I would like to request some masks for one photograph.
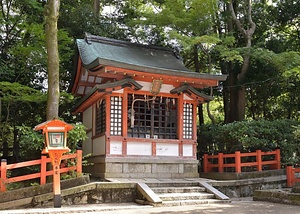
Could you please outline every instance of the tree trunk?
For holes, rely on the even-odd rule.
[[[48,1],[45,7],[45,19],[46,25],[45,23],[46,39],[47,58],[48,76],[48,87],[47,110],[47,120],[53,119],[58,117],[59,103],[60,92],[59,89],[59,55],[58,53],[57,24],[59,13],[60,4],[60,0],[48,0]]]
[[[194,45],[194,58],[195,72],[200,72],[199,60],[198,51],[198,46],[196,45]],[[199,125],[203,125],[204,123],[203,107],[203,104],[198,104],[198,113],[199,121]]]
[[[246,97],[245,91],[246,89],[244,83],[246,74],[250,65],[250,53],[252,37],[255,31],[256,26],[252,19],[251,10],[252,12],[251,0],[248,0],[248,9],[247,14],[248,18],[247,21],[249,22],[249,26],[246,30],[240,21],[237,17],[233,5],[232,0],[228,3],[228,9],[231,14],[233,20],[237,27],[239,31],[245,39],[245,46],[247,50],[243,58],[243,63],[242,67],[240,71],[237,75],[231,70],[229,77],[229,83],[230,103],[229,116],[226,122],[240,121],[245,119]]]
[[[93,5],[93,7],[94,13],[96,17],[99,17],[100,13],[100,0],[94,0]]]

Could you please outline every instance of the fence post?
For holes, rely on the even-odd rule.
[[[276,149],[276,153],[275,157],[276,161],[276,169],[281,169],[281,160],[280,153],[280,149],[278,149],[280,148]]]
[[[46,175],[47,169],[46,165],[47,167],[47,164],[46,159],[47,161],[47,156],[43,155],[41,157],[41,174],[40,181],[40,185],[42,185],[46,184],[46,177],[47,177]]]
[[[287,165],[286,170],[287,185],[287,187],[292,187],[293,185],[292,177],[294,177],[292,175],[293,171],[292,173],[293,169],[291,168],[294,168],[290,165]]]
[[[235,167],[236,173],[240,173],[241,171],[241,160],[240,151],[236,151],[235,154]]]
[[[256,153],[256,157],[257,167],[258,171],[262,171],[262,154],[261,150],[257,150]]]
[[[207,173],[208,171],[208,154],[204,154],[203,159],[203,169],[204,173]]]
[[[219,173],[223,173],[224,172],[223,163],[223,153],[218,153],[218,171]]]
[[[76,154],[77,152],[77,164],[76,166],[77,176],[81,175],[82,171],[82,150],[77,150]]]
[[[1,166],[0,186],[0,192],[5,192],[6,190],[6,186],[5,186],[7,178],[7,168],[6,170],[7,164],[7,160],[5,159],[1,159],[1,164],[0,168]]]

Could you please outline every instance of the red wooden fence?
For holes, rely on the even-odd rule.
[[[47,156],[41,156],[41,159],[23,162],[11,164],[7,164],[6,160],[4,159],[1,160],[0,173],[0,192],[5,192],[6,190],[6,184],[23,181],[38,178],[40,178],[40,185],[46,184],[46,177],[52,175],[53,175],[53,170],[47,171],[47,169],[46,165],[51,162],[51,159],[46,157]],[[69,171],[73,170],[77,172],[77,174],[81,174],[82,172],[82,152],[81,150],[77,150],[77,152],[73,154],[69,154],[65,155],[62,156],[62,161],[68,159],[76,159],[76,165],[68,167],[65,167],[60,169],[60,173],[65,173]],[[35,166],[33,165],[40,165],[41,172],[26,175],[7,178],[7,170],[11,170],[23,167]]]
[[[296,177],[296,173],[300,173],[300,168],[295,168],[291,166],[287,166],[286,169],[287,183],[287,187],[291,187],[295,185],[296,182],[300,182],[300,177]]]
[[[239,173],[242,172],[242,167],[246,167],[252,166],[256,167],[257,172],[258,171],[262,171],[263,165],[272,165],[273,170],[274,169],[279,169],[281,168],[280,159],[280,149],[276,149],[276,150],[269,152],[263,152],[260,150],[255,151],[257,152],[245,153],[240,153],[240,151],[236,151],[234,154],[227,154],[219,153],[216,155],[212,155],[204,154],[203,167],[204,172],[214,172],[214,168],[218,168],[218,172],[224,172],[224,168],[234,168],[235,172]],[[256,161],[254,162],[242,162],[242,157],[256,157]],[[263,161],[263,156],[270,156],[270,155],[274,156],[274,160]],[[234,159],[234,163],[224,163],[224,159],[227,159],[225,158],[230,158]],[[214,164],[209,161],[213,161],[213,159],[217,159],[218,163]]]

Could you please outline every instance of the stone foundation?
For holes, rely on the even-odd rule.
[[[162,158],[127,157],[93,157],[88,160],[94,163],[94,165],[86,168],[86,172],[91,173],[91,177],[96,177],[104,179],[107,178],[195,178],[199,177],[198,170],[198,160],[190,159],[180,159],[172,157]]]

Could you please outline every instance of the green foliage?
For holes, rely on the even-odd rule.
[[[247,115],[253,119],[263,118],[272,120],[274,119],[289,118],[298,120],[300,116],[298,110],[300,107],[300,99],[298,95],[300,92],[300,54],[293,52],[288,52],[277,54],[268,50],[260,48],[252,48],[251,64],[246,79],[247,85],[249,89],[247,94],[248,102],[248,111]]]
[[[17,126],[17,128],[19,132],[20,154],[19,154],[22,159],[25,160],[31,160],[40,158],[42,149],[44,148],[44,136],[39,132],[35,131],[32,127],[28,127],[28,126],[23,125],[21,126]]]
[[[69,148],[73,151],[74,151],[80,147],[81,147],[82,140],[83,141],[87,138],[86,131],[86,127],[84,125],[80,124],[76,124],[72,130],[68,132],[68,142],[67,144]]]
[[[27,86],[22,85],[16,82],[12,83],[8,82],[0,82],[0,94],[2,98],[1,98],[5,105],[7,103],[13,104],[12,103],[19,105],[20,105],[20,102],[38,103],[44,101],[45,101],[45,96],[39,91],[34,89]]]
[[[285,120],[266,121],[266,120],[236,122],[223,125],[209,125],[200,127],[198,138],[198,149],[201,153],[216,153],[220,152],[227,153],[233,153],[237,151],[247,152],[254,151],[259,149],[263,151],[270,151],[280,147],[281,150],[282,164],[294,164],[300,162],[300,147],[299,149],[300,138],[295,138],[294,131],[295,133],[295,126],[299,126],[300,122],[285,119]]]
[[[44,136],[39,132],[35,131],[32,127],[28,127],[28,126],[23,125],[21,126],[17,126],[17,130],[19,131],[20,155],[24,160],[30,160],[35,159],[40,157],[42,149],[44,148]],[[81,124],[76,124],[72,130],[68,132],[68,140],[67,145],[71,150],[74,153],[79,146],[78,144],[87,138],[86,133],[86,128]]]

